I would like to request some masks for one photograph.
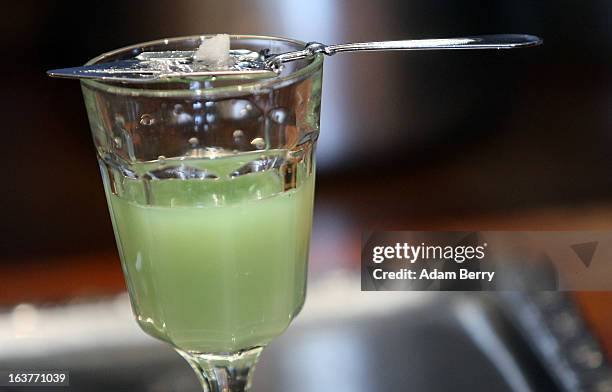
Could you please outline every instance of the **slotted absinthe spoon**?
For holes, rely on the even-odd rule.
[[[48,75],[54,77],[80,79],[92,79],[110,82],[136,83],[159,82],[165,79],[198,78],[214,76],[267,77],[275,77],[280,73],[283,63],[312,57],[320,53],[331,56],[337,53],[361,51],[431,50],[500,49],[509,49],[541,45],[543,41],[537,36],[522,34],[500,34],[453,38],[407,40],[353,43],[327,45],[316,42],[308,43],[302,50],[270,55],[267,51],[255,52],[243,49],[230,50],[232,65],[221,67],[214,67],[199,61],[194,57],[195,51],[177,51],[143,52],[131,59],[115,61],[91,65],[46,71]]]

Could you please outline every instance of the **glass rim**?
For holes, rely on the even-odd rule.
[[[236,96],[255,93],[266,89],[283,87],[313,73],[322,66],[324,55],[320,53],[314,56],[310,63],[284,76],[260,79],[255,81],[237,85],[197,89],[174,89],[168,90],[124,87],[90,79],[82,79],[81,84],[108,92],[121,95],[155,97],[201,97]],[[142,47],[202,38],[215,36],[212,34],[203,34],[168,38],[149,41],[134,44],[103,53],[89,60],[85,65],[92,65],[104,59],[125,52],[131,51]],[[306,43],[299,40],[275,36],[245,35],[230,35],[230,39],[246,39],[278,41],[293,44],[304,47]]]

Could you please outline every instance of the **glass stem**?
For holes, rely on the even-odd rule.
[[[232,354],[206,354],[187,352],[180,350],[176,350],[180,355],[184,357],[191,366],[196,372],[205,392],[245,392],[250,390],[254,368],[263,348],[257,347]]]

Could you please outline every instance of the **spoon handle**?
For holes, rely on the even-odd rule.
[[[510,49],[522,47],[536,46],[541,44],[543,40],[537,36],[522,34],[500,34],[496,35],[487,35],[458,38],[406,40],[373,42],[350,43],[331,45],[325,45],[317,42],[309,43],[303,50],[272,56],[267,62],[281,63],[306,58],[318,53],[323,53],[330,56],[340,52],[371,51],[412,50],[444,50],[467,49]]]
[[[509,49],[530,46],[535,46],[541,44],[542,40],[538,37],[532,35],[512,34],[501,34],[499,35],[489,35],[460,38],[406,40],[358,43],[351,43],[327,46],[326,54],[355,51],[406,50],[473,49]]]

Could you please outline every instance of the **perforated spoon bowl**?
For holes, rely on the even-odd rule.
[[[192,78],[199,78],[215,76],[266,77],[275,77],[281,72],[283,63],[312,57],[320,53],[330,56],[337,53],[361,51],[429,50],[500,49],[510,49],[540,45],[544,41],[537,36],[522,34],[498,34],[458,38],[409,40],[351,43],[327,45],[316,42],[309,43],[301,50],[278,54],[260,53],[240,49],[229,51],[234,65],[221,68],[215,68],[194,59],[194,51],[143,52],[131,59],[91,65],[46,71],[48,75],[54,77],[80,79],[92,79],[110,82],[139,83],[158,82],[165,79]]]

